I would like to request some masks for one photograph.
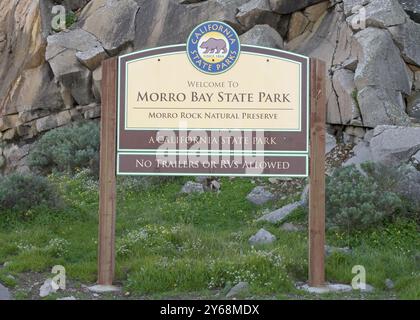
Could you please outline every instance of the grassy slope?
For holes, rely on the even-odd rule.
[[[259,208],[251,204],[244,198],[255,185],[248,179],[226,179],[222,179],[222,190],[219,194],[211,192],[188,196],[178,194],[184,180],[177,180],[143,191],[127,191],[118,193],[117,234],[117,279],[134,297],[198,297],[223,298],[229,287],[240,281],[250,281],[251,290],[247,298],[311,298],[294,288],[295,281],[306,281],[307,267],[307,232],[284,232],[275,225],[259,223],[255,221],[265,208],[274,209],[292,200],[293,196]],[[98,195],[96,185],[83,178],[52,177],[66,199],[67,208],[59,212],[52,212],[46,208],[35,209],[18,218],[11,213],[3,213],[0,219],[0,263],[9,262],[6,268],[0,269],[0,282],[12,286],[17,282],[7,277],[11,273],[19,279],[19,274],[26,272],[48,272],[53,265],[61,264],[66,267],[67,275],[73,282],[89,284],[96,281],[97,224]],[[354,247],[352,255],[334,254],[327,259],[327,279],[333,282],[350,283],[353,276],[351,270],[354,265],[363,265],[367,272],[367,282],[376,288],[375,293],[366,296],[360,293],[321,296],[325,298],[399,298],[420,299],[420,280],[419,267],[414,256],[420,245],[420,239],[416,224],[400,221],[384,229],[351,236],[330,231],[327,236],[327,242],[331,245]],[[274,244],[256,248],[250,246],[247,239],[263,226],[278,238]],[[290,219],[296,223],[304,225],[307,221],[303,210],[297,210]],[[395,283],[395,290],[386,290],[384,280],[390,277]],[[17,297],[25,297],[25,292]]]

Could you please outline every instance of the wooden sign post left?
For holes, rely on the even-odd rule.
[[[99,222],[98,263],[98,285],[112,285],[114,279],[115,265],[115,232],[116,210],[116,132],[117,98],[117,85],[118,61],[116,57],[103,61],[102,68],[103,75],[102,82],[101,136],[100,161],[100,174],[99,181],[100,185],[99,200]]]

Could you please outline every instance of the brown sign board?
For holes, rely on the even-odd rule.
[[[235,64],[226,71],[217,73],[201,72],[194,63],[188,45],[183,44],[144,50],[119,57],[118,68],[117,166],[117,175],[194,175],[269,176],[308,176],[309,84],[309,58],[300,55],[280,50],[254,46],[241,45]]]

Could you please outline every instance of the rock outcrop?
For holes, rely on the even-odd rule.
[[[281,49],[283,46],[283,40],[279,33],[274,29],[268,25],[257,25],[240,36],[240,40],[245,44],[263,46]]]
[[[350,0],[336,1],[314,0],[169,0],[165,1],[133,0],[122,1],[112,0],[13,0],[0,2],[0,147],[0,172],[6,173],[24,165],[26,156],[33,142],[46,131],[82,119],[91,119],[100,117],[100,87],[102,75],[101,64],[103,60],[120,54],[157,46],[184,43],[193,27],[204,21],[219,20],[229,24],[239,33],[243,44],[266,46],[288,50],[324,60],[327,64],[328,123],[332,132],[344,132],[348,135],[385,125],[410,126],[420,123],[420,31],[418,2],[410,0]],[[54,17],[53,5],[61,4],[78,19],[61,32],[52,30],[51,21]],[[24,151],[16,155],[16,148]]]
[[[369,161],[378,162],[388,165],[398,165],[407,163],[413,159],[420,150],[420,127],[384,126],[378,126],[373,130],[371,138],[360,143],[354,149],[355,156],[347,161],[346,164],[358,164]]]

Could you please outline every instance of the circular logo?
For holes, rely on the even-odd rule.
[[[209,74],[219,74],[225,72],[234,66],[238,59],[240,54],[240,43],[238,35],[232,27],[222,22],[210,21],[201,24],[194,29],[190,35],[187,42],[187,54],[193,66],[202,72]]]

